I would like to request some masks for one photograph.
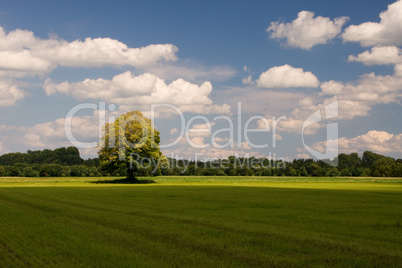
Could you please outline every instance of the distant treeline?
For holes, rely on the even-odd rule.
[[[85,160],[81,158],[78,149],[74,147],[63,148],[65,147],[52,150],[47,149],[34,151],[28,150],[27,153],[9,153],[0,156],[0,176],[6,176],[43,177],[81,176],[99,176],[102,174],[98,171],[99,163],[98,158]]]
[[[296,159],[291,162],[276,161],[265,158],[238,158],[231,156],[227,159],[220,159],[215,161],[205,162],[193,162],[185,160],[181,160],[169,159],[170,165],[168,169],[162,170],[162,174],[167,175],[177,175],[238,176],[305,176],[330,177],[345,176],[378,177],[402,177],[402,159],[395,159],[368,151],[365,151],[361,158],[357,153],[345,154],[339,154],[337,158],[331,161],[327,161],[308,159]]]
[[[291,162],[276,161],[265,158],[243,158],[232,156],[226,159],[222,159],[206,162],[198,162],[168,158],[167,163],[156,168],[138,165],[135,173],[138,176],[179,175],[214,176],[323,176],[333,177],[340,176],[387,177],[402,177],[402,159],[395,159],[371,152],[366,150],[360,158],[357,153],[345,154],[339,154],[338,158],[331,161],[318,161],[311,159],[298,159]],[[77,176],[127,176],[127,167],[123,164],[112,172],[103,170],[100,166],[98,158],[85,160],[80,157],[78,149],[73,147],[50,150],[27,151],[27,153],[11,153],[0,156],[0,176],[50,177]]]

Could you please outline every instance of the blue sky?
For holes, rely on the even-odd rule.
[[[315,157],[305,146],[323,154],[331,142],[326,142],[327,123],[338,123],[337,149],[346,153],[368,150],[398,158],[402,157],[401,97],[402,93],[402,1],[126,1],[122,2],[102,1],[0,1],[0,153],[40,149],[74,145],[65,135],[65,119],[71,109],[80,104],[114,104],[115,110],[106,109],[107,116],[116,116],[130,110],[140,110],[150,117],[150,104],[171,104],[182,111],[187,128],[182,130],[180,116],[176,113],[168,110],[156,113],[155,124],[162,136],[162,144],[177,143],[163,149],[165,155],[190,158],[223,157],[234,155],[274,156],[289,159]],[[86,108],[74,114],[72,134],[80,141],[97,142],[99,111]],[[338,116],[307,127],[302,138],[302,124],[318,109],[324,117],[325,106],[338,100]],[[247,127],[268,131],[250,134],[249,143],[243,133],[247,120],[257,115]],[[80,148],[83,157],[96,157],[96,148]],[[225,116],[233,122],[232,131],[220,131],[231,126],[226,120],[215,118]],[[282,116],[273,137],[274,120]],[[181,131],[189,134],[179,141]],[[267,145],[263,148],[255,148],[253,144]]]

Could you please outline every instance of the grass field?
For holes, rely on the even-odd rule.
[[[295,178],[223,177],[151,177],[156,183],[134,185],[117,183],[109,178],[0,178],[0,267],[170,267],[174,266],[194,267],[305,266],[402,267],[402,179]]]

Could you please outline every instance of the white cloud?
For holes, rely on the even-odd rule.
[[[12,151],[26,151],[25,147],[36,149],[52,149],[61,147],[76,146],[67,139],[65,132],[65,118],[60,118],[53,121],[37,124],[32,127],[19,127],[7,125],[0,125],[0,144],[7,144]],[[209,146],[206,148],[198,148],[191,146],[184,135],[178,144],[162,151],[169,157],[172,152],[174,156],[183,157],[188,157],[202,159],[205,157],[226,157],[237,154],[244,156],[248,151],[249,145],[244,143],[232,147],[228,146],[225,148],[215,148],[211,143],[211,136],[212,132],[208,130],[207,124],[195,124],[190,128],[192,133],[189,133],[190,140],[196,144]],[[89,143],[98,142],[99,120],[99,111],[94,111],[93,115],[89,116],[74,116],[72,119],[72,135],[80,142],[87,142]],[[78,148],[82,157],[96,157],[98,148]],[[227,143],[229,139],[216,137],[215,142],[220,142]],[[107,113],[106,118],[112,115],[117,116],[115,113]],[[262,156],[257,153],[252,152],[252,156]],[[203,133],[197,132],[193,130],[200,131],[207,130]],[[216,123],[211,122],[211,128]]]
[[[120,66],[126,66],[143,67],[153,65],[163,61],[176,61],[176,57],[177,47],[171,44],[154,44],[139,48],[131,48],[119,41],[109,38],[87,38],[83,41],[78,40],[71,42],[52,38],[44,40],[35,36],[33,32],[18,29],[7,33],[0,26],[0,75],[8,75],[13,74],[14,76],[42,74],[49,72],[58,66],[85,67]]]
[[[341,94],[344,88],[344,84],[343,82],[331,80],[332,81],[323,82],[321,85],[321,93],[324,95],[336,95]]]
[[[24,135],[24,139],[26,146],[27,144],[30,148],[33,147],[37,148],[40,147],[44,147],[45,145],[41,140],[41,136],[37,135],[39,134],[31,133],[27,133]]]
[[[182,79],[178,79],[167,85],[164,80],[148,73],[136,76],[130,72],[126,72],[116,76],[111,80],[106,80],[101,78],[96,80],[87,79],[81,82],[71,83],[65,82],[58,84],[54,84],[51,80],[47,80],[44,85],[44,89],[48,95],[60,93],[71,95],[80,100],[89,99],[101,99],[119,105],[120,111],[133,110],[149,111],[151,104],[169,104],[177,106],[183,112],[189,112],[205,114],[215,113],[230,114],[230,106],[225,104],[221,105],[215,105],[209,96],[212,91],[212,86],[210,82],[205,82],[199,86],[188,82]]]
[[[372,104],[363,101],[349,100],[345,92],[345,96],[340,95],[327,98],[321,100],[317,99],[313,100],[312,98],[308,97],[301,99],[293,110],[282,117],[276,116],[275,118],[269,115],[265,116],[268,120],[271,130],[276,126],[276,132],[280,133],[283,132],[302,134],[303,126],[308,118],[319,110],[322,116],[322,120],[315,123],[306,125],[303,133],[306,135],[312,135],[316,134],[318,130],[326,126],[325,121],[327,116],[326,112],[328,105],[332,104],[338,100],[337,116],[333,119],[338,120],[352,119],[358,116],[367,116],[371,108]],[[265,126],[263,122],[259,122],[259,127],[264,128]],[[314,101],[319,103],[314,105]]]
[[[277,119],[281,115],[286,115],[285,119],[279,121],[277,125],[277,132],[282,132],[301,133],[305,120],[319,109],[324,116],[324,107],[338,100],[338,120],[349,120],[361,116],[368,116],[373,107],[378,104],[401,103],[402,95],[402,64],[394,66],[394,75],[376,75],[373,73],[362,75],[358,81],[346,83],[335,81],[328,81],[321,84],[321,93],[314,96],[308,96],[304,94],[291,94],[283,98],[270,92],[270,94],[264,95],[258,91],[258,98],[253,98],[253,90],[247,88],[247,94],[248,101],[244,100],[241,107],[244,112],[259,113],[269,114],[268,119],[275,114]],[[307,126],[305,130],[304,134],[309,135],[315,134],[321,128],[325,127],[324,121]],[[243,100],[240,95],[231,90],[231,94],[238,100]],[[278,78],[279,75],[275,75],[273,71],[270,76]],[[229,103],[233,105],[230,101],[230,97],[226,96]],[[288,112],[285,107],[289,108]]]
[[[179,50],[174,45],[168,44],[149,45],[141,48],[130,48],[125,44],[117,40],[106,38],[86,38],[83,42],[79,40],[71,42],[63,41],[41,43],[39,46],[34,47],[34,54],[63,66],[82,67],[100,67],[106,65],[124,66],[124,65],[140,67],[154,64],[162,60],[173,61],[177,59],[175,53]]]
[[[17,131],[11,134],[14,136],[7,139],[14,143],[23,144],[29,148],[46,149],[52,149],[61,147],[76,146],[79,150],[82,157],[86,158],[90,157],[92,158],[97,156],[98,148],[93,147],[89,148],[82,148],[75,142],[84,143],[91,143],[95,145],[99,143],[99,129],[103,127],[103,122],[99,122],[99,111],[94,111],[93,115],[89,116],[76,116],[72,117],[71,126],[70,130],[75,140],[69,140],[66,134],[65,122],[66,118],[60,118],[53,121],[37,124],[32,127],[12,128]],[[115,114],[116,113],[110,113],[106,115],[106,119]]]
[[[18,74],[24,74],[24,73],[33,75],[38,74],[43,74],[51,71],[56,65],[50,62],[37,57],[32,56],[32,53],[28,50],[22,50],[20,51],[0,51],[0,70],[7,70],[16,74],[13,76],[18,76]]]
[[[243,80],[241,80],[243,84],[247,85],[251,85],[255,82],[252,80],[252,76],[250,75],[248,76],[241,79]]]
[[[304,153],[299,153],[301,154],[297,154],[296,157],[296,158],[303,159],[310,159],[313,157],[311,155]]]
[[[345,83],[338,81],[328,81],[321,84],[321,96],[330,95],[331,97],[324,100],[323,104],[338,100],[339,102],[339,119],[352,119],[358,116],[368,116],[371,109],[377,104],[401,103],[402,97],[402,64],[394,66],[394,75],[376,75],[372,73],[362,75],[358,81]]]
[[[25,151],[26,148],[33,149],[52,149],[61,147],[76,146],[85,157],[96,157],[97,148],[87,149],[83,148],[79,148],[78,144],[73,144],[74,140],[69,140],[66,134],[65,122],[65,118],[59,118],[55,120],[37,124],[31,127],[6,125],[0,125],[0,143],[7,144],[7,149],[14,151]],[[104,122],[99,122],[99,111],[94,111],[93,115],[87,116],[74,116],[72,119],[71,132],[76,141],[83,143],[90,143],[97,144],[99,141],[99,128],[102,127]],[[116,116],[116,113],[109,113],[104,117],[107,119],[111,116]]]
[[[306,117],[303,113],[299,114],[300,109],[295,109],[290,116],[282,116],[278,117],[266,115],[264,120],[257,120],[257,129],[266,129],[272,133],[276,133],[274,138],[277,140],[282,140],[280,133],[284,132],[291,133],[295,133],[302,134],[303,125],[306,120],[313,112],[308,112]],[[311,135],[316,133],[318,129],[322,127],[322,125],[318,123],[310,125],[304,129],[304,135]],[[317,105],[314,109],[320,109]]]
[[[267,90],[259,90],[251,86],[243,88],[230,88],[220,94],[220,99],[224,100],[233,107],[237,107],[237,102],[241,102],[241,113],[262,114],[268,115],[267,118],[274,114],[278,118],[282,115],[286,115],[286,119],[279,121],[277,129],[279,131],[295,133],[301,133],[302,127],[305,120],[311,115],[318,110],[323,111],[325,106],[336,101],[339,101],[338,120],[350,120],[357,117],[368,116],[373,107],[378,104],[401,103],[402,95],[402,64],[399,64],[394,67],[394,74],[390,75],[377,75],[373,73],[362,75],[359,80],[347,83],[331,80],[320,84],[321,93],[315,95],[290,92]],[[318,123],[307,127],[304,134],[315,134],[321,128],[325,127],[325,124]],[[280,75],[278,71],[271,68],[265,73],[277,80],[279,76],[286,77],[286,75]],[[288,79],[283,79],[285,82],[268,81],[276,85],[280,85],[292,81],[290,74]],[[297,73],[302,76],[305,73],[301,68]],[[256,80],[260,84],[265,80]],[[290,67],[286,68],[290,70],[294,70]]]
[[[292,116],[286,118],[278,122],[277,127],[277,132],[282,133],[280,132],[296,133],[301,134],[303,129],[303,125],[306,120],[308,117],[304,118],[297,116],[292,115]],[[304,130],[304,134],[307,135],[311,135],[316,134],[319,129],[322,128],[322,124],[318,123],[313,123],[315,124],[308,125]]]
[[[211,137],[212,133],[212,128],[215,124],[213,121],[212,123],[196,124],[191,127],[186,133],[186,134],[190,139],[189,143],[194,147],[201,146],[206,146],[205,139],[207,139]]]
[[[298,104],[303,107],[304,106],[312,106],[314,103],[312,98],[311,97],[307,97],[305,98],[304,98],[300,100],[299,100]]]
[[[352,138],[342,137],[338,139],[339,149],[339,153],[349,153],[356,152],[361,153],[367,150],[382,154],[400,154],[402,147],[402,134],[394,134],[388,133],[384,131],[371,130],[365,134]],[[326,142],[318,142],[311,147],[318,151],[325,151]]]
[[[380,14],[381,19],[379,23],[375,22],[366,22],[359,25],[352,25],[345,29],[344,33],[342,35],[343,41],[358,42],[363,46],[388,45],[402,45],[402,0],[400,0],[392,4],[388,5],[388,9]]]
[[[270,38],[280,40],[285,39],[288,46],[305,49],[309,49],[314,46],[320,44],[325,44],[330,40],[336,37],[341,31],[343,25],[349,19],[346,17],[340,17],[333,20],[327,17],[323,17],[319,16],[314,19],[314,13],[309,11],[301,11],[293,22],[287,23],[272,22],[269,28],[267,28],[267,32],[270,33]]]
[[[334,97],[330,99],[326,99],[326,101],[335,100],[335,99],[339,100],[339,119],[352,119],[356,117],[360,117],[367,116],[369,115],[369,111],[371,111],[373,104],[367,104],[366,102],[362,101],[353,101],[346,99],[339,99],[335,97]]]
[[[58,144],[59,146],[68,142],[66,134],[65,122],[65,118],[60,118],[53,121],[37,124],[32,127],[25,130],[24,136],[28,145],[35,147],[42,147],[46,144]],[[99,126],[99,121],[98,112],[97,111],[91,116],[75,116],[72,118],[71,131],[73,137],[79,141],[84,142],[98,142],[99,132],[99,128],[104,126]]]
[[[178,133],[178,129],[176,128],[174,128],[170,130],[170,135],[173,135]]]
[[[21,30],[19,29],[12,31],[7,34],[6,34],[4,30],[1,26],[0,29],[0,50],[5,51],[7,50],[12,51],[20,51],[27,47],[28,44],[30,47],[35,44],[40,40],[34,36],[33,32],[25,30]]]
[[[287,65],[273,67],[261,74],[257,82],[258,87],[275,88],[279,88],[302,87],[318,87],[320,83],[315,75],[310,72],[306,72],[301,68],[295,68],[291,66],[286,64]]]
[[[362,75],[357,82],[344,83],[337,81],[329,81],[321,84],[322,94],[325,95],[336,95],[339,99],[354,102],[360,102],[369,105],[380,103],[386,104],[400,101],[402,96],[402,65],[395,65],[393,75],[388,75],[384,76],[371,73]]]
[[[379,65],[394,64],[398,64],[402,63],[402,50],[395,46],[376,46],[371,49],[371,51],[366,51],[356,56],[351,55],[347,58],[349,62],[360,62],[366,65]]]
[[[242,142],[241,145],[241,147],[245,149],[246,150],[252,150],[252,149],[249,144],[248,142]]]
[[[275,139],[279,141],[283,140],[283,137],[279,134],[275,134]]]
[[[24,98],[27,94],[25,91],[21,90],[15,85],[12,83],[8,81],[0,80],[0,107],[5,107],[14,105],[15,102],[19,100]]]

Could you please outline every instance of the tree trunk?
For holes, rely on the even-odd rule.
[[[127,171],[128,176],[128,180],[133,181],[137,181],[137,179],[134,175],[134,170],[132,166],[128,168]]]

